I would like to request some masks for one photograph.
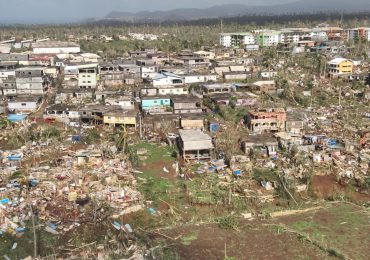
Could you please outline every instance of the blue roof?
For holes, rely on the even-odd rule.
[[[25,119],[27,116],[28,115],[16,114],[9,114],[7,118],[8,118],[9,121],[13,122],[17,122],[25,120]]]

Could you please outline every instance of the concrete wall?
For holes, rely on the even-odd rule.
[[[38,107],[36,102],[30,102],[24,101],[26,102],[9,102],[8,105],[9,110],[26,111],[33,111],[37,110],[37,106]]]
[[[53,54],[70,53],[79,53],[81,52],[80,47],[53,47],[51,48],[33,48],[33,53],[38,54]]]

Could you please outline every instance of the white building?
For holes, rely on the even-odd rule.
[[[10,77],[15,77],[15,70],[13,69],[7,70],[9,69],[4,69],[6,70],[0,70],[0,80],[2,79],[6,79]]]
[[[185,84],[202,83],[211,82],[209,81],[216,82],[217,80],[217,74],[205,74],[201,75],[195,74],[190,74],[188,75],[184,75],[185,83]]]
[[[164,95],[166,96],[171,95],[169,96],[176,95],[187,95],[189,92],[187,87],[183,86],[160,86],[162,87],[158,87],[157,90],[158,95]]]
[[[14,111],[22,113],[28,113],[36,111],[41,100],[41,97],[33,96],[20,96],[8,101],[8,107],[9,111]]]
[[[176,86],[185,84],[185,80],[184,77],[177,75],[173,73],[163,71],[163,72],[157,74],[152,80],[152,84],[154,87],[161,86]]]
[[[244,32],[240,33],[221,33],[220,36],[220,44],[224,47],[235,47],[244,48],[246,44],[247,45],[255,44],[255,36],[251,33],[247,32]]]
[[[311,39],[318,40],[328,40],[328,36],[326,31],[321,28],[314,28],[310,33]]]
[[[64,68],[64,80],[67,81],[73,78],[73,79],[77,79],[78,77],[78,71],[79,73],[78,66],[76,65],[66,65]]]
[[[121,96],[123,97],[109,97],[105,98],[105,104],[109,105],[113,105],[120,106],[122,109],[127,110],[133,110],[134,108],[134,102],[131,97],[125,96]]]
[[[277,76],[277,72],[275,71],[262,71],[260,74],[261,77],[267,79],[269,79]]]
[[[285,28],[280,30],[279,38],[279,42],[282,43],[297,43],[302,40],[310,39],[311,37],[311,30],[307,28]]]
[[[81,52],[79,44],[73,42],[69,42],[49,41],[45,41],[43,42],[37,42],[32,44],[33,53],[38,54],[53,54],[72,53],[79,53]]]
[[[81,88],[96,88],[98,80],[98,64],[88,64],[86,65],[78,65],[78,87]]]
[[[30,78],[16,78],[17,95],[18,94],[22,94],[27,95],[25,94],[36,95],[43,95],[44,91],[43,79],[40,77],[34,77]]]
[[[153,78],[157,76],[158,74],[158,67],[156,66],[141,66],[140,70],[141,78],[145,79],[146,78]]]
[[[0,53],[7,54],[9,54],[11,51],[11,46],[4,44],[0,44]]]
[[[221,34],[220,35],[220,45],[224,47],[228,47],[227,48],[232,46],[232,39],[231,35],[233,34],[227,33],[223,33]]]
[[[23,67],[15,70],[16,80],[17,94],[32,95],[43,95],[44,91],[44,68],[42,67]]]
[[[255,44],[256,40],[255,42],[255,36],[253,34],[249,33],[246,33],[241,35],[243,40],[242,41],[244,45],[251,45]]]
[[[71,119],[72,120],[78,120],[80,119],[80,115],[77,107],[69,105],[55,104],[46,108],[43,117],[46,118],[53,118],[60,122],[69,123]]]

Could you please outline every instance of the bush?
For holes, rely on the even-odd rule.
[[[238,225],[239,227],[239,220],[237,216],[233,215],[228,215],[230,216],[225,216],[217,218],[216,221],[217,222],[219,227],[223,229],[231,230],[235,230],[237,231],[239,230]]]
[[[47,139],[52,138],[59,138],[60,136],[60,131],[55,127],[48,127],[46,128],[42,131],[41,136]]]
[[[140,166],[140,162],[139,158],[137,154],[137,149],[136,149],[132,147],[128,147],[127,152],[129,156],[129,159],[132,164],[134,167],[138,167]]]
[[[277,174],[274,170],[270,169],[255,168],[253,171],[253,179],[260,183],[260,182],[265,181],[269,181],[271,182],[280,180],[279,179]]]
[[[100,136],[97,130],[95,129],[89,129],[86,134],[85,138],[85,142],[88,144],[91,144],[95,142],[100,139]]]
[[[24,177],[24,173],[20,171],[16,171],[13,173],[12,174],[9,179],[11,180],[16,179],[22,178]]]

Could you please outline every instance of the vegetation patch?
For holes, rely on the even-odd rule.
[[[188,246],[191,245],[192,241],[196,240],[198,238],[198,234],[199,233],[196,232],[192,233],[188,235],[183,236],[181,239],[181,241],[183,244]]]

